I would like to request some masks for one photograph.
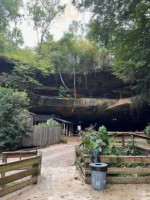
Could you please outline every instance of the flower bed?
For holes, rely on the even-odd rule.
[[[101,162],[107,163],[109,166],[107,174],[107,183],[120,184],[146,184],[150,183],[150,156],[114,156],[109,155],[111,156],[101,156]],[[76,153],[76,164],[77,168],[79,171],[85,182],[85,183],[90,184],[91,182],[91,170],[89,166],[91,162],[90,156],[83,153],[78,145],[75,149]]]

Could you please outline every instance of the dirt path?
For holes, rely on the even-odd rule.
[[[104,191],[96,191],[92,189],[90,185],[87,185],[83,183],[74,165],[75,155],[74,150],[74,146],[79,143],[77,138],[72,139],[72,138],[68,140],[68,144],[64,144],[56,145],[43,149],[42,174],[37,185],[32,186],[18,192],[18,195],[5,198],[11,200],[48,200],[83,200],[150,200],[150,185],[108,185],[108,189]]]

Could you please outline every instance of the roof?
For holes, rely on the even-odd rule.
[[[55,117],[51,117],[55,120],[58,121],[69,124],[74,124],[72,122],[61,119]]]
[[[29,111],[30,115],[35,115],[33,116],[37,115],[35,114],[31,112],[30,113]]]

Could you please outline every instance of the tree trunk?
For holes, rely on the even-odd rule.
[[[74,67],[74,97],[77,98],[76,85],[76,71]]]
[[[59,73],[61,81],[63,85],[70,94],[72,95],[71,91],[70,90],[66,85],[64,81],[61,73]]]

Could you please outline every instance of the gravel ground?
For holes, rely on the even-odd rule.
[[[5,198],[2,198],[2,200],[45,200],[105,200],[150,200],[150,185],[108,185],[108,189],[104,191],[96,191],[92,189],[90,185],[84,184],[77,171],[74,165],[75,157],[75,153],[74,148],[79,142],[79,138],[69,138],[68,143],[64,144],[54,145],[47,148],[40,150],[43,152],[42,169],[42,174],[37,185],[34,185],[27,188],[18,192],[17,193]]]

